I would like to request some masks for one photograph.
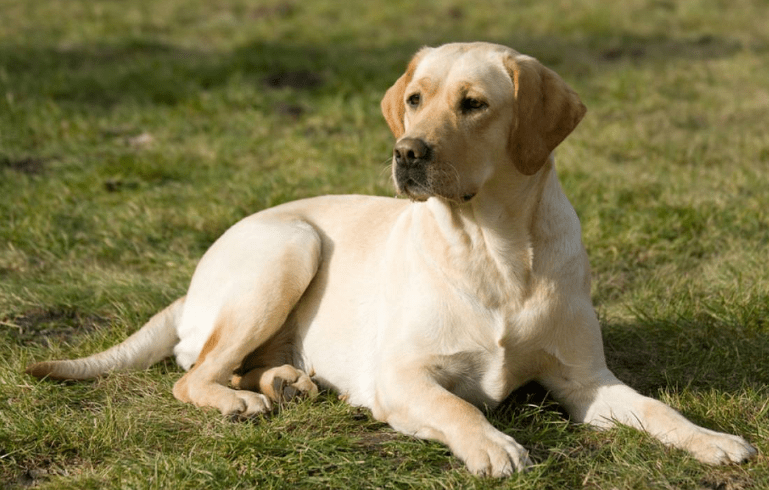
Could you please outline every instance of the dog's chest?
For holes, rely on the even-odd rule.
[[[491,308],[471,296],[463,295],[448,302],[443,302],[443,309],[435,308],[436,316],[434,325],[415,335],[414,345],[417,349],[428,356],[431,369],[442,385],[459,396],[479,406],[494,406],[503,400],[511,391],[537,376],[546,357],[543,349],[548,335],[547,315],[548,305],[532,302],[517,308],[506,305]]]

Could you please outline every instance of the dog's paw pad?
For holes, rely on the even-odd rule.
[[[288,386],[284,387],[282,396],[285,401],[289,401],[304,394],[303,392],[292,386]]]
[[[296,387],[288,381],[280,377],[276,376],[272,382],[272,390],[276,397],[285,402],[290,401],[306,393]]]
[[[260,382],[263,391],[271,400],[278,402],[283,402],[292,400],[298,397],[307,396],[314,397],[318,392],[317,386],[306,373],[289,365],[285,365],[265,371],[262,375]]]

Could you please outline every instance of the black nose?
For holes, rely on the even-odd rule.
[[[397,166],[412,167],[419,163],[423,163],[430,160],[432,152],[429,146],[423,140],[416,138],[403,138],[396,143],[393,152]]]

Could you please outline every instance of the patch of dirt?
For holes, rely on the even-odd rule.
[[[30,466],[21,466],[18,471],[15,477],[7,478],[4,481],[0,479],[0,488],[7,489],[12,489],[35,488],[49,482],[51,478],[60,477],[69,477],[83,473],[83,463],[78,459],[74,459],[63,464],[54,463],[46,459],[37,462]]]
[[[27,344],[31,343],[49,345],[51,340],[56,340],[68,342],[74,338],[108,324],[108,319],[95,315],[85,315],[73,309],[55,307],[50,309],[33,309],[13,317],[0,319],[0,323],[11,332],[11,336],[16,338],[20,344]]]
[[[135,190],[139,188],[141,184],[137,181],[133,181],[120,179],[109,179],[105,180],[103,184],[106,191],[111,193],[118,192],[125,190]]]
[[[306,111],[305,108],[297,104],[277,103],[274,108],[275,112],[281,115],[296,119],[303,115]]]
[[[249,14],[252,19],[256,19],[271,18],[275,17],[283,19],[289,17],[295,13],[297,9],[293,2],[283,2],[273,6],[261,6],[253,9]]]
[[[702,480],[701,483],[704,489],[713,490],[743,490],[751,488],[754,488],[754,483],[748,475],[739,474],[734,474],[730,475],[711,475]]]
[[[601,57],[606,61],[616,61],[627,57],[631,59],[636,60],[643,58],[646,54],[646,50],[642,47],[634,46],[636,47],[619,47],[607,49],[601,53]]]
[[[450,8],[449,8],[446,13],[450,19],[457,20],[463,20],[466,16],[465,17],[465,12],[461,7],[455,6]]]
[[[298,70],[296,71],[289,71],[273,73],[262,79],[267,87],[276,89],[283,88],[290,88],[298,90],[309,90],[320,87],[323,83],[322,75],[306,70]]]
[[[45,165],[48,160],[44,158],[36,157],[28,157],[12,158],[8,156],[0,156],[0,168],[8,168],[14,171],[30,175],[34,175],[42,173],[45,169]]]

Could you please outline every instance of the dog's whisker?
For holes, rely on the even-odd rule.
[[[388,160],[388,161],[383,162],[383,166],[380,171],[380,177],[384,174],[392,174],[393,164],[392,165],[392,160]]]

